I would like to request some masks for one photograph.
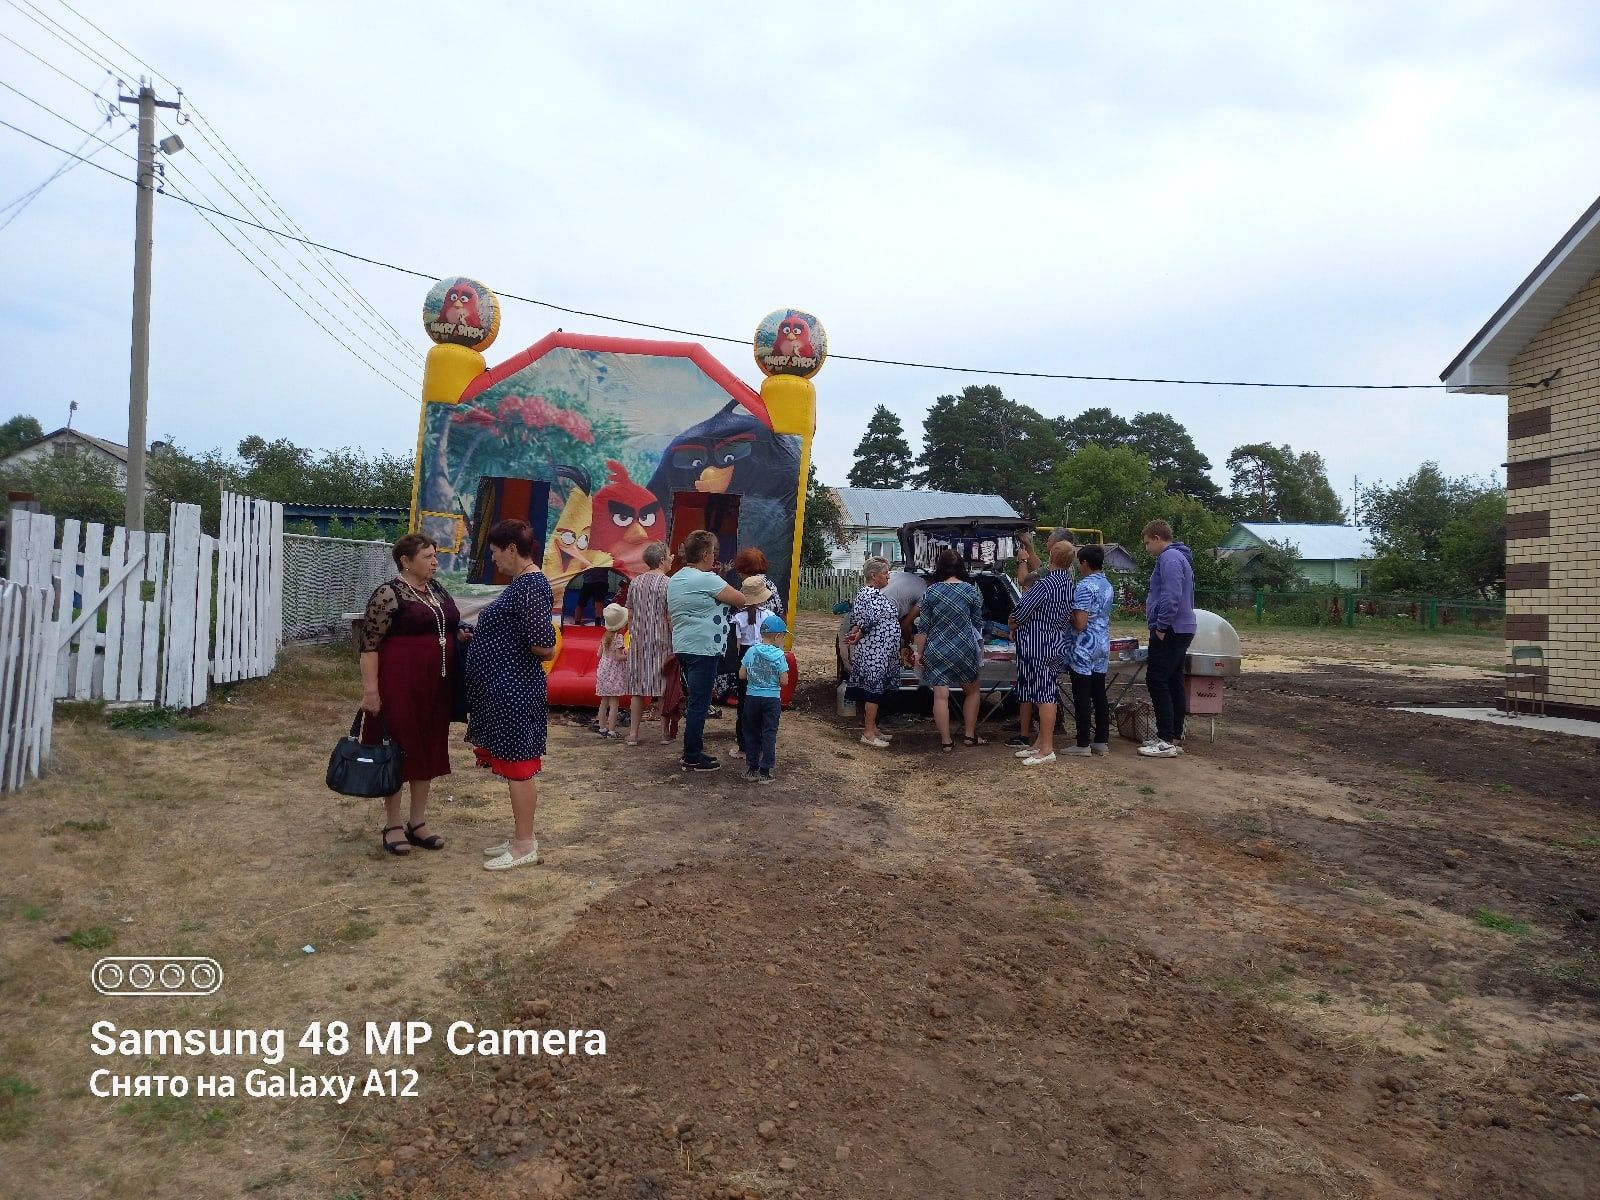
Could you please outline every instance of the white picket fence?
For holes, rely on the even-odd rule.
[[[184,710],[205,702],[209,684],[263,676],[275,667],[282,617],[282,505],[223,493],[220,538],[202,533],[199,506],[179,504],[171,506],[167,533],[133,533],[113,527],[108,543],[103,524],[61,521],[45,514],[13,510],[8,532],[8,568],[14,585],[42,594],[50,645],[46,670],[52,699],[155,703]]]
[[[56,632],[49,618],[52,595],[48,590],[0,579],[0,791],[15,791],[29,778],[38,778],[42,763],[48,759],[51,744],[54,681],[52,671]]]

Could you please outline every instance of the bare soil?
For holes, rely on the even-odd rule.
[[[5,803],[13,835],[0,850],[0,1076],[38,1090],[1,1103],[0,1193],[27,1196],[143,1195],[176,1176],[193,1196],[572,1197],[1590,1197],[1600,1156],[1599,756],[1594,742],[1394,712],[1391,704],[1487,703],[1500,645],[1463,637],[1372,642],[1242,629],[1250,657],[1212,742],[1195,728],[1179,760],[1144,760],[1120,740],[1110,756],[1024,771],[999,743],[940,756],[930,722],[906,717],[889,751],[868,750],[833,709],[830,618],[801,614],[803,688],[781,734],[777,785],[755,788],[731,770],[686,778],[650,724],[640,749],[599,741],[576,721],[557,725],[542,785],[540,866],[499,877],[479,870],[478,846],[504,835],[504,790],[459,759],[434,808],[447,851],[395,860],[378,852],[375,813],[321,789],[322,759],[356,691],[349,663],[337,651],[299,651],[274,679],[236,688],[193,728],[158,740],[112,731],[90,716],[63,723],[58,773]],[[422,1098],[403,1102],[254,1101],[157,1111],[88,1097],[86,1029],[104,1007],[82,982],[95,953],[55,939],[92,926],[114,931],[120,951],[216,953],[229,973],[219,1007],[144,1000],[140,1021],[304,1025],[309,1018],[471,1020],[480,1027],[603,1028],[604,1058],[424,1059]],[[713,751],[732,761],[727,719],[711,723]]]

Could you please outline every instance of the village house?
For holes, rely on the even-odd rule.
[[[1367,564],[1374,554],[1367,532],[1355,526],[1334,524],[1254,522],[1236,522],[1218,545],[1218,557],[1236,563],[1244,580],[1251,579],[1251,565],[1270,543],[1289,546],[1298,554],[1301,577],[1306,584],[1355,589],[1367,587]]]
[[[1533,673],[1551,715],[1600,719],[1600,461],[1600,202],[1595,201],[1440,375],[1451,392],[1507,396],[1507,498],[1506,637],[1509,647],[1536,648],[1540,652],[1517,666]]]

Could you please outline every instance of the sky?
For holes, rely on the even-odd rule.
[[[1330,383],[1430,383],[1600,192],[1600,7],[1588,2],[1146,4],[1126,9],[1075,3],[552,4],[458,8],[416,3],[110,4],[87,0],[0,0],[0,117],[70,150],[85,137],[23,95],[90,129],[102,119],[92,92],[153,67],[163,99],[176,83],[197,114],[167,176],[178,190],[233,213],[266,205],[230,168],[228,153],[312,239],[431,276],[468,274],[502,293],[744,341],[768,311],[790,305],[820,316],[833,353],[995,370]],[[231,448],[246,435],[405,452],[416,442],[425,278],[329,256],[373,310],[362,309],[305,249],[252,250],[277,288],[190,209],[162,197],[156,201],[149,432],[190,449]],[[1505,459],[1505,400],[1432,391],[1291,391],[1050,381],[833,361],[818,374],[818,473],[840,485],[875,404],[898,413],[918,450],[922,415],[938,396],[988,382],[1045,414],[1168,412],[1188,427],[1222,484],[1231,448],[1262,440],[1320,452],[1348,505],[1353,480],[1397,482],[1429,458],[1453,475],[1491,476]],[[120,441],[126,436],[134,188],[82,165],[54,181],[0,233],[5,351],[0,356],[0,418],[26,412],[55,429],[77,400],[76,428]],[[507,299],[490,366],[555,329],[625,336],[640,330]],[[0,204],[45,180],[64,156],[0,127]],[[759,384],[748,345],[705,342],[737,375]],[[93,160],[131,176],[131,132]]]

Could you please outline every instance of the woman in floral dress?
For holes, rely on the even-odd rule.
[[[667,577],[661,568],[667,556],[667,545],[661,541],[645,546],[642,559],[648,569],[630,582],[627,598],[631,635],[627,668],[626,692],[630,697],[630,717],[626,745],[637,747],[646,698],[660,698],[663,693],[662,665],[672,652],[671,627],[667,612]]]
[[[977,588],[965,578],[965,564],[955,552],[946,548],[936,559],[934,580],[923,594],[916,623],[915,655],[922,672],[922,683],[933,690],[933,712],[943,751],[948,753],[955,747],[950,728],[949,694],[952,687],[959,687],[963,694],[962,706],[965,744],[971,746],[986,744],[976,731],[980,703],[979,676],[981,662],[982,598]]]
[[[868,559],[864,567],[865,586],[858,592],[852,605],[850,630],[843,641],[852,648],[846,696],[861,705],[864,723],[861,744],[880,749],[888,747],[889,739],[878,732],[877,717],[885,696],[897,690],[900,677],[900,628],[897,610],[882,591],[889,580],[889,564],[882,558]]]

